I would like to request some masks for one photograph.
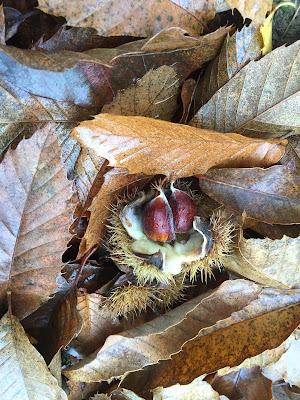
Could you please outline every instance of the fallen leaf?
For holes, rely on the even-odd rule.
[[[184,342],[196,336],[203,327],[214,325],[220,319],[229,318],[234,311],[240,310],[252,301],[258,297],[263,288],[251,282],[240,280],[226,281],[209,296],[205,295],[199,296],[154,320],[138,327],[118,335],[112,335],[108,337],[103,347],[98,350],[87,359],[83,360],[73,367],[67,369],[63,372],[69,379],[87,382],[91,381],[108,380],[113,377],[120,376],[129,371],[134,371],[150,364],[154,364],[163,359],[168,359],[170,355],[179,351]]]
[[[54,293],[57,286],[56,280],[60,273],[61,265],[61,256],[70,237],[68,229],[72,221],[72,217],[69,200],[72,194],[72,183],[67,180],[65,168],[60,159],[61,154],[54,131],[50,126],[46,126],[34,134],[31,139],[21,141],[16,150],[8,150],[0,167],[1,191],[1,221],[2,227],[1,266],[2,274],[0,286],[1,300],[1,308],[5,307],[6,289],[12,290],[12,305],[14,313],[20,318],[27,316],[48,300],[50,294]]]
[[[82,205],[85,205],[85,208],[88,208],[93,198],[97,193],[101,184],[102,174],[101,167],[104,166],[105,159],[96,155],[91,151],[83,148],[80,152],[76,161],[74,168],[74,179],[78,193],[78,195]],[[89,203],[84,203],[89,200]],[[100,173],[100,176],[97,174]]]
[[[136,325],[140,325],[140,318],[136,318],[130,322],[129,320],[123,319],[119,321],[112,320],[110,313],[105,309],[101,308],[102,303],[106,298],[100,294],[94,293],[90,294],[86,293],[82,293],[78,295],[77,306],[79,313],[83,320],[83,325],[81,331],[74,340],[70,343],[69,347],[76,350],[75,351],[83,358],[91,355],[92,353],[103,345],[107,337],[129,329]]]
[[[258,233],[264,237],[267,237],[274,240],[282,239],[284,235],[294,238],[300,236],[300,224],[289,225],[267,224],[250,218],[246,218],[243,225],[243,229],[250,229]]]
[[[146,3],[142,3],[137,0],[123,2],[121,6],[116,0],[110,2],[106,1],[102,3],[90,2],[88,8],[82,0],[75,3],[69,3],[67,8],[63,3],[58,3],[52,0],[39,0],[39,8],[45,12],[59,16],[66,17],[68,26],[92,27],[96,29],[101,36],[128,35],[144,37],[149,37],[163,29],[172,26],[178,26],[188,30],[190,34],[199,34],[203,29],[203,24],[214,18],[216,5],[217,1],[195,1],[187,2],[164,0],[153,0]]]
[[[57,381],[50,373],[45,362],[42,357],[30,343],[22,326],[16,317],[7,313],[2,318],[0,322],[0,330],[1,334],[0,345],[0,356],[2,361],[0,367],[0,375],[1,379],[0,384],[1,399],[5,400],[18,399],[41,399],[66,400],[67,396],[63,390],[58,386]]]
[[[179,94],[179,80],[177,77],[175,67],[163,66],[158,69],[149,71],[133,85],[121,92],[118,92],[116,97],[110,104],[104,105],[101,112],[115,115],[142,116],[170,121],[177,110],[177,98]]]
[[[193,100],[196,87],[196,82],[193,78],[189,78],[189,79],[185,81],[182,87],[181,94],[181,98],[183,107],[182,116],[179,123],[186,124],[187,122],[191,106]]]
[[[77,302],[77,288],[72,286],[71,286],[59,302],[53,312],[47,328],[48,338],[47,345],[47,352],[43,355],[48,363],[62,347],[66,347],[73,338],[73,337],[79,333],[82,327],[82,319],[76,308]]]
[[[237,248],[235,252],[229,256],[224,258],[223,264],[227,270],[236,274],[247,278],[259,283],[273,287],[279,287],[296,288],[300,289],[300,237],[296,238],[291,238],[284,236],[281,240],[263,239],[247,239],[240,237],[237,242]]]
[[[231,367],[225,367],[218,370],[218,376],[222,376],[226,375],[230,373],[239,371],[244,368],[250,370],[256,367],[260,367],[263,370],[267,366],[277,362],[288,349],[291,345],[295,337],[295,332],[293,332],[286,340],[277,347],[273,349],[264,351],[260,354],[256,355],[256,356],[245,359],[242,363],[237,366]]]
[[[259,25],[263,23],[265,19],[266,15],[272,8],[272,0],[254,0],[250,2],[246,0],[225,0],[232,9],[236,8],[240,12],[244,19],[248,18],[252,20],[255,25]]]
[[[282,384],[273,385],[273,400],[299,400],[300,398],[300,393],[293,392],[289,385],[280,383]]]
[[[199,84],[196,89],[195,98],[195,109],[198,110],[203,104],[207,103],[209,99],[247,64],[252,60],[257,60],[261,55],[261,50],[263,46],[262,38],[260,33],[254,25],[251,23],[249,27],[245,26],[239,31],[235,32],[231,37],[228,33],[220,53],[209,65]]]
[[[235,134],[225,134],[143,117],[116,116],[107,114],[98,114],[94,120],[83,122],[73,130],[72,135],[85,147],[92,150],[99,156],[106,158],[112,166],[126,168],[130,174],[142,173],[146,175],[162,174],[167,175],[172,174],[174,178],[184,177],[204,173],[214,166],[248,167],[253,166],[267,166],[276,162],[283,155],[285,141],[264,141],[248,138]]]
[[[68,396],[68,400],[76,400],[89,399],[93,399],[89,396],[101,396],[101,395],[95,394],[102,390],[102,386],[101,388],[101,383],[97,382],[87,383],[82,384],[81,382],[77,381],[76,382],[72,381],[68,381],[67,383],[70,390],[70,394]],[[100,400],[110,400],[110,398],[108,397],[100,397]],[[102,396],[106,396],[107,395],[103,395]]]
[[[160,387],[153,390],[153,400],[174,400],[178,399],[183,400],[230,400],[225,396],[220,396],[218,392],[213,389],[211,385],[203,380],[203,376],[195,379],[194,381],[187,385],[181,385],[177,384],[168,388],[164,388]]]
[[[103,394],[97,394],[91,398],[89,399],[92,400],[111,400],[111,397],[107,396],[109,395]]]
[[[144,400],[144,398],[142,398],[139,396],[138,396],[133,392],[129,390],[125,389],[117,389],[112,392],[111,395],[113,399],[124,400]]]
[[[272,400],[272,382],[263,376],[259,367],[255,367],[250,370],[244,368],[236,372],[231,372],[224,376],[215,376],[211,383],[213,389],[220,394],[225,395],[231,400],[238,400],[242,399],[253,400]]]
[[[274,382],[283,380],[291,386],[293,385],[299,387],[300,385],[299,357],[300,345],[300,331],[299,329],[294,332],[291,344],[285,353],[281,357],[281,358],[274,363],[270,364],[263,368],[263,374]]]
[[[61,350],[59,350],[52,359],[48,367],[49,369],[49,370],[55,379],[57,380],[59,387],[62,387],[62,376],[61,372],[62,366],[62,357]]]
[[[106,37],[98,36],[95,29],[88,27],[84,28],[76,27],[71,28],[64,25],[52,36],[46,41],[44,36],[40,38],[41,39],[30,48],[36,50],[44,49],[49,51],[66,50],[80,52],[87,51],[96,48],[112,48],[117,47],[132,40],[136,40],[137,38],[123,36],[111,37]]]
[[[300,200],[298,195],[300,187],[300,175],[297,171],[291,170],[284,166],[274,166],[266,169],[257,168],[237,169],[233,168],[215,169],[208,171],[205,175],[199,177],[199,183],[202,190],[208,195],[241,215],[245,211],[248,217],[272,224],[295,224],[300,223]]]
[[[222,132],[236,132],[245,136],[266,138],[279,137],[293,130],[297,133],[300,127],[299,114],[299,89],[300,81],[297,76],[298,70],[297,66],[299,54],[300,40],[289,46],[276,49],[258,61],[251,62],[247,65],[219,90],[196,114],[189,124],[200,128],[211,129]]]
[[[209,374],[225,366],[233,366],[239,364],[246,358],[259,354],[265,350],[276,347],[285,340],[298,325],[300,321],[300,290],[276,290],[267,288],[262,291],[257,300],[253,300],[250,304],[240,311],[234,312],[230,317],[222,319],[218,318],[218,322],[200,330],[197,336],[187,341],[182,345],[181,350],[172,355],[170,360],[161,360],[159,364],[149,365],[140,371],[129,373],[121,383],[125,388],[132,389],[130,382],[135,382],[135,391],[139,394],[159,386],[167,387],[177,383],[186,384],[202,374]]]
[[[280,158],[280,163],[287,166],[288,168],[293,169],[300,171],[300,157],[299,152],[300,146],[300,142],[298,138],[295,138],[295,140],[290,139],[286,149],[285,153],[281,159]]]
[[[280,8],[275,14],[273,21],[273,29],[272,36],[273,48],[281,46],[285,44],[289,45],[293,43],[299,39],[299,5],[300,7],[299,0],[297,0],[289,3],[294,3],[297,7],[296,11],[293,6]]]

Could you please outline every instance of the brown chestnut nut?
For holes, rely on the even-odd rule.
[[[182,233],[186,232],[192,228],[193,224],[194,218],[197,214],[196,206],[193,199],[185,192],[181,190],[174,188],[172,181],[170,188],[171,190],[171,195],[169,198],[169,203],[172,210],[175,232]]]
[[[144,208],[142,217],[143,219],[143,226],[144,232],[147,236],[153,240],[162,242],[171,241],[175,239],[175,233],[173,223],[173,217],[171,208],[165,195],[162,188],[158,188],[159,194],[155,198],[148,202]]]

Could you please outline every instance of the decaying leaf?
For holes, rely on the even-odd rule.
[[[244,18],[248,18],[252,20],[255,25],[259,25],[263,23],[265,19],[266,15],[272,8],[272,0],[254,0],[250,2],[246,0],[225,0],[232,9],[236,8],[241,13]]]
[[[116,0],[99,3],[96,1],[89,2],[88,7],[83,0],[68,4],[67,8],[63,2],[58,3],[52,0],[39,0],[39,8],[48,13],[66,17],[68,25],[84,27],[94,27],[102,36],[127,35],[145,37],[149,37],[163,29],[172,26],[178,26],[188,30],[190,34],[199,34],[203,28],[203,24],[213,18],[215,14],[215,10],[217,1],[195,1],[187,2],[164,0],[152,0],[146,3],[142,3],[138,0],[130,1],[126,0],[121,4]]]
[[[33,399],[66,400],[67,396],[63,390],[58,386],[57,381],[50,373],[44,360],[34,347],[30,343],[22,326],[15,316],[11,316],[7,313],[2,318],[0,322],[0,355],[1,359],[0,372],[0,389],[1,399],[6,400],[16,399],[29,400]]]
[[[276,49],[258,61],[251,62],[247,65],[226,84],[197,112],[190,125],[222,132],[236,132],[249,137],[262,137],[266,138],[279,137],[293,130],[298,132],[300,126],[299,113],[299,92],[300,84],[298,62],[299,64],[299,54],[300,40],[289,46]]]
[[[177,77],[175,67],[163,66],[155,71],[151,70],[133,85],[124,91],[118,93],[114,100],[110,104],[106,105],[102,108],[102,112],[105,113],[117,115],[123,115],[142,116],[170,121],[177,109],[177,98],[179,94],[179,80]]]
[[[208,297],[200,296],[186,303],[148,323],[118,335],[109,336],[103,347],[97,351],[87,359],[81,362],[72,368],[65,371],[65,375],[71,380],[90,381],[107,380],[113,377],[122,375],[129,371],[134,371],[150,364],[154,364],[163,359],[168,359],[170,355],[178,352],[184,343],[197,335],[202,328],[216,324],[218,320],[229,318],[233,312],[242,309],[253,300],[257,299],[262,290],[260,286],[248,281],[237,280],[224,282],[221,286]]]
[[[9,150],[0,166],[1,192],[1,222],[2,226],[1,255],[1,268],[2,274],[0,286],[1,298],[1,308],[5,307],[6,292],[8,288],[12,291],[12,304],[14,313],[21,319],[35,310],[53,294],[57,287],[56,280],[60,273],[61,265],[61,256],[70,237],[68,230],[72,220],[72,216],[69,201],[72,194],[71,183],[67,180],[65,168],[61,160],[61,152],[54,132],[50,125],[37,131],[31,139],[21,141],[16,150]]]
[[[225,395],[231,400],[247,399],[266,400],[272,400],[272,382],[263,375],[259,367],[255,367],[251,369],[244,368],[238,371],[230,373],[224,376],[219,376],[217,373],[210,383],[214,389],[220,394]]]
[[[250,60],[256,60],[260,57],[263,44],[262,38],[260,33],[252,23],[249,27],[245,26],[239,31],[235,32],[231,37],[228,33],[220,53],[209,65],[196,90],[195,99],[195,109],[197,110],[204,104],[223,86],[247,64]]]
[[[291,238],[284,236],[281,240],[263,239],[247,239],[240,237],[237,241],[237,247],[234,253],[224,259],[224,267],[235,274],[245,277],[259,283],[274,287],[300,288],[300,237],[296,238]]]
[[[263,371],[265,367],[270,366],[277,362],[282,356],[282,355],[286,353],[295,339],[295,337],[297,330],[296,330],[282,343],[277,347],[273,349],[263,351],[262,353],[255,356],[247,359],[243,361],[240,365],[233,367],[225,367],[218,370],[218,375],[223,376],[233,372],[239,371],[244,368],[250,370],[256,367],[260,367]]]
[[[245,212],[248,217],[272,224],[295,224],[300,223],[300,201],[299,197],[300,183],[300,175],[298,171],[291,170],[284,166],[274,166],[266,169],[256,168],[241,168],[213,169],[207,172],[205,175],[199,176],[199,183],[202,190],[214,199],[240,214]]]
[[[214,390],[211,385],[203,380],[203,376],[198,377],[194,381],[187,385],[181,385],[177,384],[168,388],[164,388],[160,387],[153,390],[153,400],[174,400],[178,399],[185,400],[228,400],[227,396],[221,395],[220,397],[219,393]]]
[[[73,130],[72,135],[86,147],[92,150],[98,155],[107,158],[112,166],[126,168],[130,174],[140,173],[148,175],[160,174],[171,175],[175,178],[184,177],[202,173],[215,166],[222,167],[229,166],[233,167],[268,166],[276,162],[283,155],[285,141],[272,140],[268,141],[247,138],[236,134],[225,134],[143,117],[118,116],[106,114],[98,114],[94,120],[83,122]]]
[[[129,320],[123,319],[119,321],[112,320],[110,313],[101,307],[101,306],[106,297],[96,293],[91,294],[83,293],[78,295],[77,307],[83,320],[83,326],[79,334],[70,344],[71,348],[76,350],[77,353],[83,357],[89,356],[96,350],[102,346],[109,335],[117,334],[118,333],[131,328],[140,323],[138,318],[131,322]]]
[[[295,392],[289,385],[284,383],[279,383],[281,384],[277,384],[273,385],[273,396],[272,400],[300,400],[300,393]]]
[[[189,340],[182,345],[181,350],[172,355],[171,359],[160,361],[159,364],[150,365],[142,370],[128,374],[122,384],[129,389],[133,389],[129,383],[135,382],[135,391],[138,387],[141,392],[160,386],[167,387],[176,383],[187,384],[197,377],[204,373],[208,374],[224,366],[233,366],[239,364],[246,358],[259,354],[265,350],[276,347],[289,336],[298,325],[300,320],[300,290],[276,290],[267,288],[262,291],[257,300],[253,300],[250,304],[240,311],[235,312],[229,317],[222,320],[218,319],[218,322],[200,330],[197,336]]]

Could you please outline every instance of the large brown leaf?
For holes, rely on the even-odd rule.
[[[59,3],[52,0],[39,0],[39,8],[48,13],[61,16],[66,17],[68,25],[84,27],[93,27],[103,36],[124,35],[128,35],[144,37],[151,36],[162,29],[173,26],[178,26],[188,30],[190,34],[198,35],[203,29],[202,25],[214,17],[217,0],[206,1],[153,0],[146,2],[142,2],[138,0],[129,1],[125,0],[120,4],[117,0],[109,1],[104,1],[100,3],[94,0],[89,2],[88,7],[83,0],[68,3],[68,7],[62,2]]]
[[[276,162],[282,155],[284,151],[283,145],[287,142],[277,140],[265,141],[247,138],[236,134],[225,134],[172,123],[144,117],[135,117],[117,116],[106,114],[98,114],[93,121],[85,121],[73,130],[72,135],[86,147],[92,150],[98,155],[107,158],[112,166],[128,169],[129,174],[142,173],[147,175],[162,174],[168,175],[172,173],[175,178],[204,173],[214,166],[248,167],[253,166],[268,166]]]
[[[201,128],[212,129],[222,132],[236,132],[249,137],[279,137],[293,130],[298,131],[300,126],[299,113],[300,109],[299,92],[300,85],[299,72],[299,56],[300,40],[287,47],[281,47],[268,54],[260,60],[251,62],[247,65],[216,93],[197,113],[190,124]]]
[[[57,381],[50,373],[44,360],[41,356],[29,341],[22,326],[16,317],[7,313],[2,318],[0,322],[0,330],[1,334],[0,345],[0,355],[1,359],[0,372],[0,391],[1,399],[6,400],[16,399],[29,400],[33,399],[40,400],[46,399],[53,400],[66,400],[67,396],[63,390],[58,386]]]
[[[66,376],[71,380],[88,381],[108,380],[113,377],[122,375],[129,371],[134,371],[150,364],[154,364],[163,359],[168,359],[170,355],[178,352],[183,344],[197,335],[201,329],[215,324],[220,320],[230,317],[233,312],[241,310],[253,300],[257,299],[263,288],[253,283],[241,280],[224,282],[214,293],[207,297],[200,296],[184,304],[152,321],[122,334],[109,336],[103,347],[86,359],[65,372]]]
[[[300,237],[296,238],[291,238],[284,236],[281,240],[261,239],[249,239],[239,238],[236,251],[229,257],[224,257],[224,265],[226,269],[236,274],[247,278],[262,284],[275,287],[279,287],[300,288]]]
[[[265,169],[258,168],[244,169],[237,169],[233,168],[223,169],[214,169],[199,177],[199,183],[202,190],[214,199],[241,214],[245,211],[248,217],[272,224],[295,224],[300,223],[300,201],[299,197],[300,181],[300,175],[297,171],[291,170],[284,166],[275,166]]]
[[[123,382],[124,387],[131,389],[131,383],[135,381],[135,389],[139,393],[160,386],[166,387],[177,383],[186,384],[202,374],[208,374],[222,367],[238,365],[246,358],[259,354],[264,350],[276,347],[290,335],[300,322],[300,290],[277,290],[265,288],[256,300],[252,300],[243,310],[235,312],[229,317],[200,330],[198,336],[183,344],[181,350],[171,356],[171,360],[164,360],[157,364],[148,366],[141,371],[130,373]],[[137,381],[139,386],[137,390]]]
[[[6,292],[9,288],[12,292],[12,304],[14,312],[20,319],[31,313],[47,300],[57,287],[56,280],[60,272],[61,264],[61,257],[70,236],[68,230],[72,220],[72,213],[68,202],[72,194],[71,183],[67,180],[65,168],[61,161],[61,153],[55,134],[49,125],[37,131],[31,139],[21,141],[16,150],[9,150],[0,166],[1,194],[1,211],[0,218],[2,227],[1,232],[1,271],[0,294],[1,308],[5,307]]]

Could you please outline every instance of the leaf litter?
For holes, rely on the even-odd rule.
[[[32,8],[33,4],[5,4],[1,19],[0,80],[0,144],[2,153],[1,248],[1,364],[0,375],[4,399],[12,399],[16,390],[25,398],[65,398],[70,389],[70,399],[95,398],[150,398],[147,390],[163,386],[153,392],[153,399],[182,397],[187,399],[200,390],[210,398],[235,400],[241,394],[246,400],[254,394],[292,398],[294,393],[278,383],[282,380],[299,386],[299,378],[292,354],[297,348],[296,328],[300,321],[299,309],[298,204],[299,143],[297,135],[299,129],[298,68],[299,38],[295,37],[291,45],[278,48],[262,57],[263,42],[260,29],[272,4],[256,0],[252,5],[230,0],[222,9],[234,8],[253,21],[239,30],[221,27],[220,20],[229,16],[213,1],[187,4],[168,1],[163,13],[158,15],[163,4],[152,2],[144,9],[135,1],[134,15],[129,5],[124,5],[121,20],[114,13],[117,2],[108,7],[89,9],[82,5],[60,9],[52,6],[50,2],[38,3],[49,15]],[[151,280],[139,286],[130,269],[110,259],[106,226],[117,198],[127,199],[141,191],[149,192],[152,183],[160,179],[168,196],[168,180],[179,179],[176,184],[199,200],[203,238],[218,239],[211,232],[211,219],[216,207],[235,221],[236,229],[220,272],[216,266],[210,271],[217,279],[213,285],[203,270],[191,278],[188,273],[168,278],[182,285],[182,295],[167,309],[153,305],[135,317],[114,319],[105,305],[115,291],[135,287],[145,293],[152,288]],[[17,26],[9,31],[8,22],[12,15],[18,16]],[[29,342],[18,318],[40,352]],[[60,377],[61,357],[67,382]],[[121,379],[121,388],[117,389],[112,379]],[[107,11],[110,15],[111,26],[104,21]],[[80,265],[86,269],[74,279]],[[63,15],[73,28],[64,24],[64,19],[56,15]],[[226,377],[215,374],[222,367]],[[32,22],[33,33],[26,28]],[[84,267],[88,257],[93,259]]]

